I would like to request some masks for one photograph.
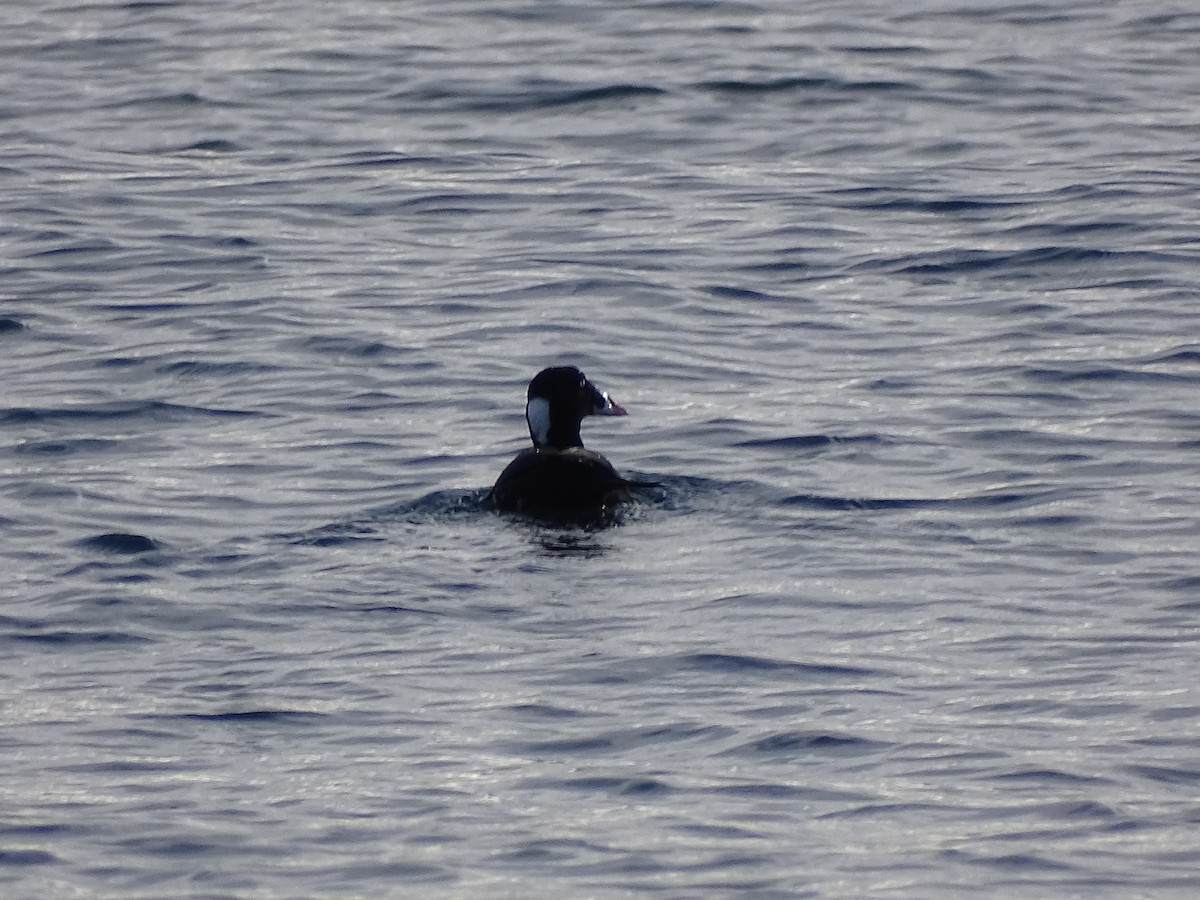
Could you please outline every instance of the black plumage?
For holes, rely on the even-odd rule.
[[[576,367],[555,367],[543,370],[531,381],[527,393],[526,416],[534,446],[518,454],[501,473],[490,494],[494,506],[501,510],[536,515],[588,515],[600,513],[630,499],[629,484],[601,454],[584,448],[580,434],[581,420],[590,415],[623,416],[628,413],[606,394],[601,392]]]

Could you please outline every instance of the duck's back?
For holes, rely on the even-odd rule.
[[[630,499],[628,484],[601,454],[579,447],[564,450],[530,449],[519,453],[501,473],[492,490],[492,499],[498,509],[516,512],[581,512],[602,509]]]

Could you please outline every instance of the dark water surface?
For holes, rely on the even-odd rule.
[[[0,556],[7,579],[0,608],[0,894],[6,897],[867,897],[1192,897],[1200,886],[1200,194],[1200,14],[1181,3],[697,2],[23,2],[0,9]],[[478,499],[525,437],[523,385],[544,364],[576,363],[631,411],[628,419],[588,421],[584,437],[625,472],[660,483],[608,529],[566,529],[495,516]]]

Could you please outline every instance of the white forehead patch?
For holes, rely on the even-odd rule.
[[[549,440],[549,431],[551,426],[549,401],[543,398],[533,398],[527,402],[526,416],[532,438],[536,446],[545,446]]]

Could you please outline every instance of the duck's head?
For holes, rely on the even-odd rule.
[[[628,413],[606,393],[598,390],[577,367],[547,367],[531,380],[527,394],[526,417],[534,447],[559,450],[583,446],[580,434],[580,426],[583,418],[590,415],[624,416]]]

